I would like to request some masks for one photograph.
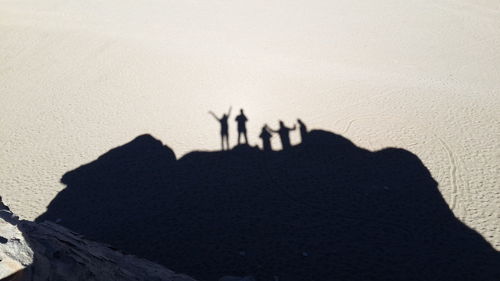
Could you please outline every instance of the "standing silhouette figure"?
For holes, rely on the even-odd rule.
[[[272,151],[271,141],[272,135],[269,130],[269,128],[266,123],[262,128],[261,134],[258,136],[262,139],[263,145],[263,150],[266,151]]]
[[[291,144],[289,135],[290,131],[292,131],[296,129],[296,125],[295,125],[291,128],[286,127],[283,122],[283,121],[280,120],[279,123],[280,127],[278,130],[274,130],[270,129],[272,132],[277,133],[279,134],[282,145],[282,149],[285,150],[289,150],[287,149],[291,148]]]
[[[301,119],[297,119],[297,121],[299,125],[299,129],[301,137],[301,142],[304,142],[307,137],[308,132],[307,129],[306,125],[303,123]]]
[[[229,135],[228,124],[228,120],[231,113],[231,111],[232,107],[230,107],[227,114],[223,114],[221,118],[219,118],[211,111],[209,111],[209,115],[210,114],[218,121],[219,121],[221,128],[220,132],[221,136],[221,146],[222,150],[225,150],[224,142],[226,145],[226,149],[229,150],[229,138],[228,133]]]
[[[240,143],[240,139],[243,134],[245,141],[246,144],[248,144],[247,132],[246,127],[246,123],[248,120],[243,111],[241,108],[240,113],[235,119],[237,123],[238,137],[238,146]]]

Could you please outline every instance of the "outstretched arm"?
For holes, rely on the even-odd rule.
[[[221,121],[220,120],[212,111],[207,112],[212,115],[217,121]]]
[[[272,128],[268,127],[267,126],[267,130],[274,133],[278,133],[280,131],[278,130],[273,130]]]
[[[227,113],[228,117],[232,114],[231,113],[232,107],[231,105],[228,111],[228,115]]]
[[[291,128],[289,129],[291,130],[295,130],[296,129],[296,125],[295,125]]]

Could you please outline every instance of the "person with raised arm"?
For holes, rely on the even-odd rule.
[[[291,128],[289,128],[285,126],[283,121],[280,120],[279,123],[280,126],[278,130],[274,130],[270,129],[271,132],[277,133],[279,134],[282,145],[282,149],[284,150],[288,150],[290,147],[291,149],[291,144],[289,135],[290,131],[292,131],[296,129],[296,125],[295,125]]]
[[[224,142],[226,145],[226,149],[229,150],[229,138],[228,133],[229,135],[228,122],[229,116],[231,115],[231,111],[232,107],[230,107],[227,113],[224,113],[221,118],[219,118],[211,111],[209,111],[209,115],[210,114],[218,121],[219,121],[221,127],[220,131],[221,139],[221,146],[222,150],[225,150]]]

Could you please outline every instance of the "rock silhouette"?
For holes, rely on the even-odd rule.
[[[149,135],[140,136],[129,143],[111,150],[94,161],[65,174],[61,181],[68,186],[60,192],[37,221],[54,221],[92,239],[110,244],[122,250],[163,264],[175,271],[185,273],[203,281],[212,281],[226,275],[255,276],[256,280],[330,280],[483,280],[497,280],[500,275],[500,255],[477,233],[456,219],[439,192],[437,183],[417,156],[403,149],[389,148],[373,152],[358,147],[344,137],[326,131],[312,130],[302,144],[285,151],[265,153],[254,147],[241,145],[229,151],[206,152],[200,151],[190,153],[177,160],[173,151]]]

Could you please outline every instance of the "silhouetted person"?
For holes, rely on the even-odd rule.
[[[271,131],[279,134],[282,145],[283,150],[286,150],[290,148],[291,146],[290,138],[289,135],[290,131],[297,129],[295,124],[293,128],[289,128],[284,125],[283,121],[279,121],[280,127],[278,130],[274,130],[270,129]]]
[[[223,114],[221,118],[218,118],[212,111],[208,111],[216,120],[220,122],[221,128],[220,135],[221,133],[221,144],[222,150],[225,150],[224,145],[225,142],[227,151],[229,149],[228,124],[228,119],[231,113],[231,106],[227,114]]]
[[[262,129],[261,134],[258,136],[262,139],[263,145],[263,150],[266,151],[272,151],[271,142],[272,135],[269,131],[267,124],[265,124]]]
[[[297,121],[299,125],[299,129],[301,137],[301,141],[304,142],[307,137],[308,132],[307,129],[306,125],[303,123],[301,119],[297,119]]]
[[[240,143],[240,139],[241,135],[243,135],[245,140],[245,143],[248,144],[247,132],[246,127],[246,123],[248,120],[244,113],[242,108],[240,111],[240,113],[235,119],[237,123],[238,137],[238,146]]]

